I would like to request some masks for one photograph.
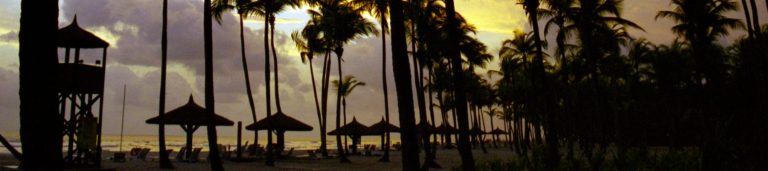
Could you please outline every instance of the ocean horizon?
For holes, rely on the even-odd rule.
[[[120,146],[120,135],[104,135],[102,141],[102,149],[106,151],[128,151],[132,148],[149,148],[153,151],[157,151],[159,148],[157,135],[124,135],[122,141],[122,149]],[[294,150],[309,150],[318,149],[320,145],[320,137],[302,136],[291,136],[289,132],[285,137],[286,149],[294,148]],[[185,146],[186,140],[186,136],[182,135],[166,135],[166,148],[176,151]],[[20,151],[22,146],[18,133],[10,132],[3,132],[2,134],[9,142],[13,147]],[[193,148],[203,148],[203,151],[208,151],[208,141],[206,135],[195,135],[193,138]],[[218,136],[218,144],[229,146],[232,149],[236,148],[237,136]],[[363,136],[362,140],[362,144],[372,144],[380,146],[381,141],[380,136]],[[327,141],[328,149],[336,149],[336,140],[335,136],[328,136]],[[242,138],[242,144],[253,144],[253,134],[249,133],[247,137],[245,134]],[[400,142],[398,133],[391,136],[391,144]],[[260,133],[259,140],[259,144],[266,144],[267,136]],[[10,154],[10,152],[4,147],[0,149],[0,154]],[[63,151],[66,151],[67,139],[63,137]],[[276,141],[276,137],[273,137],[273,141]]]

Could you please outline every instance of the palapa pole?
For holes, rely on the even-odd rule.
[[[123,152],[122,151],[123,135],[124,127],[125,109],[126,99],[126,88],[127,90],[125,83],[124,85],[123,98],[121,123],[120,138],[119,148],[119,152]]]

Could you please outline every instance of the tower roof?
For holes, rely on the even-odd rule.
[[[109,46],[109,43],[100,38],[96,36],[92,33],[81,28],[79,26],[77,22],[77,16],[75,16],[71,24],[65,27],[58,30],[57,37],[57,47],[76,48],[105,48]]]

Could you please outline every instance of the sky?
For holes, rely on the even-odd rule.
[[[157,133],[157,126],[144,123],[146,119],[157,116],[160,74],[161,0],[60,0],[59,26],[63,27],[70,24],[75,14],[81,27],[92,32],[110,43],[105,85],[104,132],[112,135],[120,133],[123,85],[127,86],[125,133],[129,135],[149,135]],[[202,0],[169,0],[168,51],[169,64],[166,110],[171,110],[186,103],[189,96],[193,95],[196,102],[203,106],[203,75]],[[276,44],[278,56],[281,101],[286,114],[315,127],[313,132],[287,133],[287,136],[317,136],[319,131],[313,97],[309,66],[302,63],[289,36],[291,32],[301,29],[308,19],[305,9],[293,9],[280,14],[277,20]],[[246,125],[253,123],[248,105],[240,55],[239,35],[236,14],[232,13],[223,16],[222,24],[213,26],[214,46],[214,87],[217,113],[236,122],[241,121]],[[346,46],[343,67],[345,75],[353,75],[368,85],[356,89],[347,99],[349,120],[354,117],[363,124],[370,125],[382,119],[384,110],[381,71],[381,40],[377,34],[354,40]],[[0,119],[0,132],[16,132],[19,128],[18,39],[20,0],[1,0],[0,5]],[[530,31],[522,7],[512,0],[457,0],[457,11],[478,28],[476,36],[489,47],[490,54],[497,54],[503,40],[511,38],[516,30]],[[658,44],[674,41],[675,35],[669,30],[674,23],[667,19],[654,19],[658,11],[671,9],[669,0],[625,0],[623,7],[623,17],[635,22],[646,30],[629,30],[633,37],[643,37]],[[265,106],[263,20],[254,18],[246,20],[246,49],[257,115],[259,119],[265,116]],[[394,82],[392,77],[391,64],[387,64],[391,119],[396,125],[398,120]],[[101,50],[83,50],[81,55],[85,62],[91,64],[101,57]],[[743,30],[732,31],[731,36],[722,38],[720,42],[726,45],[745,34]],[[757,1],[762,24],[768,18],[764,1]],[[329,103],[329,125],[335,125],[335,100]],[[235,127],[218,127],[218,134],[228,136],[235,135]],[[175,126],[167,126],[167,132],[171,135],[182,135],[182,130]],[[320,71],[320,60],[315,60],[314,70],[317,75]],[[498,59],[488,64],[488,69],[498,68]],[[742,18],[741,12],[732,12],[727,15],[736,18]],[[335,93],[330,93],[329,99],[335,99]],[[196,135],[204,135],[206,131],[198,131]],[[332,79],[338,78],[334,69]],[[546,35],[551,42],[554,36]],[[59,50],[60,60],[64,52]]]

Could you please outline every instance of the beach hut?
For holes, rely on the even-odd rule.
[[[272,115],[247,126],[246,125],[246,129],[255,131],[262,130],[272,130],[276,132],[277,136],[277,149],[281,151],[285,148],[284,135],[285,131],[310,131],[314,128],[306,124],[281,112],[278,112]]]
[[[188,103],[182,106],[172,110],[164,114],[164,124],[173,125],[180,125],[182,129],[186,132],[186,152],[192,152],[192,138],[194,132],[201,126],[206,126],[209,120],[208,117],[209,117],[205,109],[194,102],[192,95],[190,95]],[[217,126],[230,126],[234,125],[234,122],[228,119],[214,113],[214,124]],[[157,116],[146,120],[146,123],[151,124],[159,124],[161,119]],[[191,155],[191,153],[187,153],[185,158],[189,158]]]

